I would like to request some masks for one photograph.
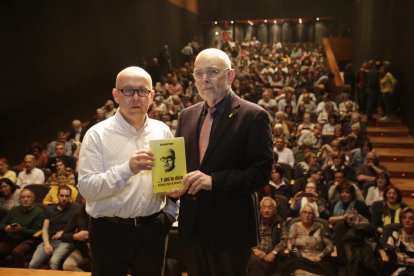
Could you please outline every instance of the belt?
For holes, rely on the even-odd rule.
[[[129,225],[138,226],[142,224],[150,221],[154,219],[160,214],[162,213],[162,210],[148,216],[142,216],[131,218],[111,217],[100,217],[97,219],[101,219],[112,223],[117,224]]]

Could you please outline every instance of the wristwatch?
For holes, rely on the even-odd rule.
[[[275,250],[274,250],[271,252],[275,255],[277,255],[277,251]]]

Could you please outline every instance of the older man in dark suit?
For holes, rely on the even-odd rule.
[[[267,183],[270,177],[273,158],[271,132],[268,115],[266,111],[257,105],[241,99],[231,90],[231,84],[235,77],[235,72],[227,54],[217,49],[206,49],[197,56],[193,74],[198,92],[205,101],[181,111],[175,136],[185,137],[188,175],[184,178],[185,190],[169,193],[174,197],[181,196],[179,223],[179,232],[183,242],[189,275],[246,275],[246,266],[250,253],[250,248],[257,244],[257,212],[253,194]]]

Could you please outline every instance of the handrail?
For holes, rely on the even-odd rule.
[[[324,48],[329,70],[334,74],[334,93],[336,94],[342,92],[342,91],[344,87],[344,83],[342,78],[340,72],[336,59],[335,55],[331,46],[330,40],[327,38],[323,38],[322,41],[323,48]]]

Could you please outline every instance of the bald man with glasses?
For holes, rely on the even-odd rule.
[[[80,152],[79,191],[86,200],[86,211],[91,216],[90,227],[90,241],[92,252],[92,275],[126,275],[130,273],[134,275],[159,275],[163,274],[166,241],[166,237],[172,224],[176,217],[177,205],[173,202],[167,199],[165,195],[153,193],[151,170],[154,165],[155,156],[149,149],[149,141],[168,138],[173,136],[168,126],[161,122],[149,118],[147,112],[153,100],[154,92],[150,75],[140,67],[127,67],[117,75],[115,88],[111,91],[115,101],[119,106],[115,115],[95,125],[89,129],[84,138]]]

